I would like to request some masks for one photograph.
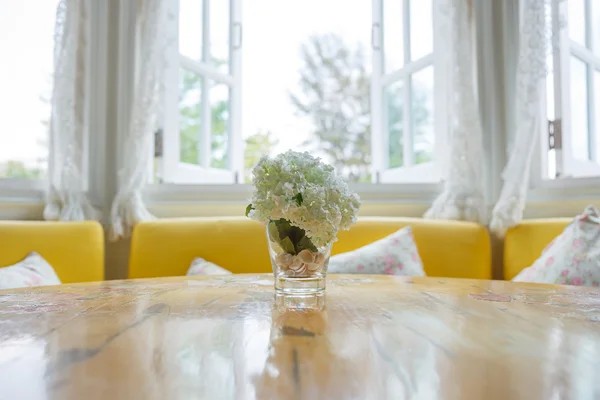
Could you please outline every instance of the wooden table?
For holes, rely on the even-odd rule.
[[[600,291],[582,288],[487,281],[428,278],[401,278],[352,275],[331,276],[324,301],[317,301],[307,310],[288,308],[281,299],[275,300],[270,275],[240,275],[193,279],[175,278],[70,285],[0,292],[0,399],[354,399],[600,399]]]

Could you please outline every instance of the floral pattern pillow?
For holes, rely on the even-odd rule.
[[[381,274],[407,276],[425,276],[424,270],[413,235],[411,227],[405,227],[390,235],[353,251],[336,255],[331,257],[329,262],[328,273],[351,274]]]
[[[217,275],[226,275],[233,274],[228,270],[223,268],[213,263],[207,261],[202,258],[195,258],[187,272],[186,276],[194,276]]]
[[[51,265],[46,262],[39,254],[32,252],[23,260],[13,265],[0,268],[0,289],[11,289],[27,287],[57,285],[62,284]]]
[[[553,240],[543,251],[540,257],[529,267],[520,272],[512,281],[519,282],[528,282],[588,286],[596,287],[600,286],[600,213],[594,206],[588,206],[584,212],[573,220],[558,237]]]

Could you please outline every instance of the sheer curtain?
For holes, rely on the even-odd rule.
[[[475,12],[472,0],[449,0],[441,6],[447,18],[449,32],[442,32],[443,37],[449,38],[446,44],[448,68],[448,103],[450,127],[448,144],[447,165],[443,191],[423,217],[425,218],[466,220],[487,223],[487,216],[483,184],[484,168],[485,164],[480,114],[476,94],[477,90],[475,64]]]
[[[519,31],[519,44],[514,101],[515,105],[514,130],[514,139],[511,148],[508,162],[503,173],[504,184],[499,199],[493,209],[490,227],[495,234],[502,236],[508,228],[516,225],[521,221],[523,214],[529,182],[533,152],[536,147],[536,139],[539,138],[541,118],[540,107],[541,98],[539,90],[541,81],[546,76],[546,54],[551,35],[549,12],[552,0],[521,0]]]
[[[160,110],[158,98],[165,64],[166,32],[167,18],[173,18],[169,13],[168,0],[142,0],[137,2],[136,15],[136,48],[134,92],[129,126],[124,139],[124,149],[121,162],[122,167],[119,171],[119,188],[111,208],[111,224],[110,237],[114,240],[129,236],[134,224],[141,221],[155,218],[147,209],[142,200],[142,190],[149,180],[149,168],[152,162],[152,148]]]
[[[83,176],[85,124],[84,120],[86,99],[85,87],[87,66],[86,47],[89,41],[88,32],[87,9],[89,5],[87,1],[73,0],[61,0],[58,6],[56,14],[53,87],[51,104],[50,143],[47,198],[44,213],[45,220],[76,220],[97,219],[100,215],[91,205],[86,197]]]

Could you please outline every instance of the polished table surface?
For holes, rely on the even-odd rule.
[[[304,309],[296,302],[274,296],[271,275],[242,275],[201,278],[174,278],[78,284],[0,292],[0,399],[441,399],[600,399],[600,291],[594,289],[488,281],[429,278],[401,278],[361,275],[331,276],[325,298],[305,300]]]

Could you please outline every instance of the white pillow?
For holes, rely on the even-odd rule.
[[[405,227],[390,235],[384,238],[352,251],[336,255],[331,257],[329,262],[328,273],[339,274],[381,274],[405,276],[426,276],[423,267],[412,232],[411,227]]]
[[[186,276],[193,276],[216,275],[229,275],[233,273],[213,263],[207,261],[202,258],[195,258],[187,272]]]
[[[9,289],[38,286],[60,285],[61,283],[52,266],[45,261],[39,254],[32,252],[23,260],[13,265],[0,268],[0,289]]]
[[[600,287],[600,213],[594,206],[588,206],[585,211],[571,222],[560,235],[555,238],[543,251],[540,257],[529,267],[521,271],[512,281],[518,282],[528,282]]]

